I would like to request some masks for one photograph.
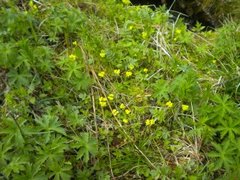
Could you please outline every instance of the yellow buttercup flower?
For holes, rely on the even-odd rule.
[[[106,56],[106,52],[103,50],[101,50],[100,55],[99,53],[100,57],[104,58]]]
[[[165,105],[170,108],[173,107],[173,103],[170,101],[168,101]]]
[[[115,117],[119,112],[115,109],[113,109],[112,112],[112,113]]]
[[[105,76],[105,72],[103,71],[102,71],[98,73],[99,78],[100,77],[104,77]]]
[[[145,124],[147,126],[152,126],[154,123],[155,125],[155,123],[154,119],[146,119]]]
[[[125,112],[127,115],[131,113],[132,112],[128,109],[126,109]]]
[[[76,60],[77,56],[73,54],[72,54],[68,56],[70,57],[69,58],[72,60]]]
[[[131,71],[127,71],[125,74],[126,77],[128,77],[132,76],[132,72]]]
[[[75,42],[71,43],[75,46],[77,45],[77,41],[73,41]]]
[[[101,101],[99,103],[101,107],[106,107],[107,106],[107,102]]]
[[[108,98],[111,102],[114,98],[114,95],[113,94],[109,94],[108,97]]]
[[[107,98],[103,97],[99,97],[99,103],[101,107],[106,107],[107,105]]]
[[[102,102],[107,101],[107,98],[103,97],[99,97],[99,101],[101,102],[102,100]]]
[[[123,122],[126,124],[129,122],[128,119],[123,119]]]
[[[143,70],[144,73],[147,73],[148,71],[147,67],[146,69],[145,67]]]
[[[122,102],[120,105],[120,109],[125,109],[125,106]]]
[[[116,75],[120,75],[120,69],[114,69],[114,74]]]
[[[130,30],[134,29],[133,28],[132,24],[131,27],[130,25],[128,29]]]
[[[189,107],[188,105],[184,105],[183,103],[182,107],[182,111],[186,111],[190,108]]]
[[[176,34],[181,34],[182,30],[181,32],[181,29],[176,29],[175,33],[176,31]]]

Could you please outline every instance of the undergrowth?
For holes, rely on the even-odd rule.
[[[127,1],[64,1],[50,0],[48,1],[31,1],[19,4],[15,1],[0,1],[0,106],[0,175],[2,179],[107,179],[210,179],[217,178],[236,179],[240,174],[240,63],[240,25],[230,21],[214,31],[202,31],[203,27],[199,23],[190,31],[180,18],[174,22],[170,21],[171,16],[162,6],[154,11],[144,6],[130,6]]]

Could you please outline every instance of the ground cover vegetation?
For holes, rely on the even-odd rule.
[[[175,22],[170,21],[172,15],[162,6],[154,11],[146,6],[131,6],[129,0],[66,1],[50,0],[48,1],[1,1],[0,18],[0,158],[0,179],[64,179],[179,179],[234,179],[240,176],[240,47],[240,27],[236,22],[228,20],[219,28],[214,31],[202,31],[203,27],[199,23],[189,31],[179,17]]]

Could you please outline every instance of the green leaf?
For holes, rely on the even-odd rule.
[[[95,139],[88,134],[90,133],[83,133],[78,137],[79,136],[75,136],[73,137],[74,141],[71,146],[72,147],[78,149],[77,158],[77,159],[81,159],[83,156],[83,161],[87,163],[89,160],[89,154],[96,155],[97,151],[98,148],[96,139]]]
[[[215,151],[212,151],[208,153],[208,155],[210,158],[214,158],[213,163],[214,161],[214,167],[213,169],[214,171],[219,169],[224,168],[228,170],[234,166],[235,161],[234,157],[236,148],[234,147],[230,141],[226,140],[221,144],[213,143],[213,147],[215,148]]]

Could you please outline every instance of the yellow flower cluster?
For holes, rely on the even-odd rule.
[[[114,95],[113,94],[109,94],[108,97],[108,98],[110,101],[114,100]]]
[[[104,58],[106,56],[106,52],[103,50],[101,50],[100,54],[99,54],[101,58]]]
[[[38,9],[36,5],[34,4],[32,0],[29,2],[29,7],[35,10],[37,10]]]
[[[125,109],[125,106],[122,102],[120,105],[120,109]]]
[[[182,111],[188,111],[189,110],[189,106],[188,105],[184,105],[183,103],[182,107]]]
[[[131,71],[127,71],[125,74],[126,77],[128,77],[132,76],[132,72]]]
[[[127,115],[131,113],[132,112],[128,109],[126,109],[125,112]]]
[[[114,69],[114,74],[116,75],[120,75],[120,69]]]
[[[69,58],[72,60],[76,60],[77,56],[73,54],[72,54],[68,56],[70,57]]]
[[[123,119],[123,122],[126,124],[129,122],[128,119]]]
[[[155,123],[154,119],[146,119],[145,124],[147,126],[152,126],[154,123],[155,125]]]
[[[113,109],[112,112],[113,116],[115,116],[119,114],[119,113],[120,112],[115,109]]]
[[[181,32],[181,29],[176,29],[175,33],[176,31],[176,34],[181,34],[182,30]]]
[[[102,71],[98,73],[99,78],[100,77],[104,77],[106,73],[104,72],[106,71]]]
[[[99,103],[101,107],[106,107],[107,105],[107,98],[103,97],[99,97]]]
[[[170,101],[168,101],[165,105],[170,108],[172,108],[173,107],[173,103]]]
[[[77,46],[77,41],[74,41],[72,44],[75,46]]]
[[[146,69],[145,67],[143,70],[144,73],[147,73],[148,71],[147,67]]]

